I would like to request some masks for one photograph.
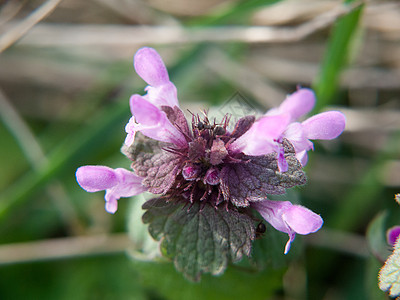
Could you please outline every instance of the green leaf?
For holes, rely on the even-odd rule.
[[[142,208],[142,206],[149,198],[146,199],[146,194],[141,194],[136,196],[130,201],[130,205],[128,223],[128,230],[130,238],[133,243],[133,247],[129,248],[128,254],[134,259],[149,261],[157,260],[161,255],[159,249],[158,244],[148,233],[148,225],[142,223],[142,216],[145,211]]]
[[[371,222],[368,227],[367,232],[367,239],[369,247],[373,254],[383,262],[390,254],[390,253],[386,239],[386,229],[385,224],[387,217],[387,211],[378,214]]]
[[[400,296],[400,239],[398,239],[395,244],[393,253],[388,259],[385,264],[380,271],[379,276],[379,286],[382,291],[389,292],[390,297],[395,297]]]
[[[250,255],[252,241],[255,235],[254,225],[251,218],[234,210],[216,209],[207,204],[194,203],[189,209],[183,203],[166,203],[165,199],[155,198],[146,202],[142,207],[148,211],[143,215],[143,222],[149,224],[149,232],[156,239],[161,241],[161,250],[164,255],[172,259],[177,270],[183,273],[185,277],[193,281],[199,281],[202,273],[210,273],[214,275],[223,274],[229,262],[237,262],[242,258],[243,254]]]
[[[251,13],[257,9],[277,3],[283,0],[241,0],[225,6],[221,9],[214,10],[210,15],[202,16],[189,22],[188,26],[189,25],[214,25],[223,24],[227,22],[232,22],[238,23],[238,21],[242,21],[248,17]]]
[[[325,53],[319,76],[314,86],[318,100],[314,111],[318,111],[329,103],[336,91],[339,82],[340,74],[348,59],[351,48],[352,41],[358,28],[362,13],[363,6],[360,6],[339,20],[332,31],[326,53]]]
[[[152,299],[184,300],[191,299],[224,300],[240,300],[244,299],[259,300],[273,298],[273,294],[282,288],[282,279],[285,270],[268,269],[261,272],[250,272],[241,268],[234,266],[227,269],[223,276],[212,276],[209,274],[203,274],[201,282],[196,283],[186,280],[181,274],[177,273],[171,263],[149,262],[145,262],[138,260],[132,260],[133,268],[140,273],[141,284],[149,291],[154,292]]]

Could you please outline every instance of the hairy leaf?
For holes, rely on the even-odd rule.
[[[379,286],[382,291],[388,292],[391,297],[396,297],[400,296],[400,239],[398,239],[394,246],[394,250],[392,254],[385,263],[385,264],[380,271],[379,276]]]
[[[161,198],[155,198],[146,202],[142,208],[148,211],[143,215],[143,223],[149,223],[149,232],[156,239],[161,241],[161,249],[164,255],[171,258],[174,262],[176,269],[181,272],[190,280],[198,281],[203,273],[209,273],[216,275],[223,273],[229,262],[235,262],[240,260],[244,254],[250,256],[251,244],[255,234],[253,222],[249,217],[234,210],[217,209],[207,204],[195,203],[189,208],[182,203],[168,202]]]
[[[248,159],[247,163],[230,164],[224,167],[221,171],[221,191],[225,199],[240,207],[245,207],[249,205],[249,202],[262,201],[267,197],[267,194],[284,194],[286,189],[298,185],[305,184],[306,178],[301,165],[295,157],[294,153],[290,152],[285,155],[289,167],[287,172],[279,172],[275,153],[262,156],[244,156],[243,159]]]
[[[125,155],[133,161],[132,167],[138,176],[144,177],[143,185],[147,186],[149,192],[157,194],[164,194],[170,189],[173,184],[182,164],[182,157],[179,155],[162,149],[163,147],[167,148],[167,144],[158,142],[143,136],[144,135],[138,135],[134,145],[130,147],[123,146],[121,150]]]
[[[136,161],[137,157],[143,155],[148,155],[149,157],[154,154],[160,152],[163,146],[167,147],[168,145],[164,143],[154,140],[145,136],[141,133],[137,131],[135,138],[135,142],[130,146],[123,145],[120,151],[132,161]]]

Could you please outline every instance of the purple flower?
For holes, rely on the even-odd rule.
[[[296,152],[296,156],[302,164],[304,166],[307,162],[307,151],[313,150],[313,144],[310,140],[330,140],[339,136],[345,130],[345,117],[341,112],[335,111],[330,111],[321,113],[309,118],[301,123],[295,122],[290,124],[284,132],[283,137],[287,138],[292,144],[294,147]]]
[[[169,81],[169,77],[168,72],[162,59],[158,53],[153,48],[143,47],[137,51],[134,57],[134,67],[138,75],[150,85],[146,87],[147,94],[143,97],[153,104],[159,107],[163,105],[170,106],[170,107],[179,106],[177,96],[177,91],[175,85]]]
[[[387,230],[387,241],[389,245],[394,246],[400,234],[400,226],[394,226]]]
[[[94,192],[106,190],[105,198],[106,202],[105,208],[108,213],[115,213],[118,205],[117,200],[122,197],[132,197],[146,191],[146,187],[142,185],[143,178],[140,177],[131,172],[121,168],[114,169],[104,166],[82,166],[76,170],[76,179],[81,187],[88,192]]]
[[[266,116],[277,115],[287,113],[290,117],[290,122],[295,121],[304,115],[310,112],[314,106],[316,101],[314,92],[310,89],[304,88],[300,88],[295,92],[288,96],[281,104],[278,108],[273,108],[267,111]]]
[[[295,148],[296,156],[302,164],[304,166],[307,162],[307,151],[313,150],[313,144],[310,140],[330,140],[339,136],[345,130],[345,118],[343,114],[337,111],[331,111],[318,114],[308,119],[301,123],[295,121],[311,111],[314,106],[316,101],[314,92],[312,90],[305,88],[301,88],[287,97],[278,108],[273,108],[266,113],[267,116],[273,115],[286,114],[290,115],[290,123],[285,130],[282,137],[287,138]]]
[[[285,249],[285,255],[288,251],[296,233],[307,234],[317,231],[322,225],[322,218],[306,208],[286,201],[272,201],[267,198],[269,194],[284,194],[287,188],[303,184],[307,181],[298,158],[304,159],[308,150],[313,148],[312,139],[334,139],[344,130],[345,118],[340,112],[333,111],[319,114],[300,123],[296,120],[311,111],[315,103],[314,93],[309,89],[300,89],[287,97],[279,107],[268,111],[265,115],[258,119],[253,116],[245,116],[236,123],[233,130],[229,130],[229,116],[225,116],[220,122],[208,118],[206,114],[202,116],[193,114],[190,125],[179,107],[176,88],[169,78],[167,70],[159,54],[153,48],[140,48],[134,58],[134,66],[137,73],[149,84],[145,89],[147,93],[143,96],[136,94],[130,97],[130,107],[132,116],[125,128],[127,135],[121,151],[132,161],[133,172],[118,168],[114,170],[104,166],[83,166],[76,171],[77,180],[81,187],[89,192],[105,190],[106,210],[113,214],[117,209],[117,200],[121,197],[129,197],[145,191],[156,194],[167,202],[190,204],[210,205],[217,210],[221,209],[248,216],[254,208],[276,229],[287,233],[290,237]]]
[[[295,149],[297,157],[304,167],[307,162],[307,151],[313,149],[313,144],[310,140],[320,139],[323,140],[328,140],[336,138],[344,131],[345,125],[345,118],[343,114],[337,111],[331,111],[319,114],[312,117],[301,123],[294,121],[311,111],[315,103],[315,96],[313,90],[302,88],[287,97],[278,108],[270,109],[265,115],[255,122],[249,130],[232,144],[229,149],[232,151],[240,151],[249,155],[265,155],[273,152],[277,153],[278,164],[280,172],[287,172],[288,166],[284,154],[282,146],[282,141],[284,138],[288,139]]]
[[[290,114],[279,114],[281,115],[267,116],[262,117],[258,120],[241,136],[228,146],[230,151],[238,152],[242,152],[248,155],[264,155],[276,151],[278,145],[277,142],[289,124],[290,118]]]
[[[318,231],[322,227],[323,221],[321,217],[305,207],[298,205],[294,205],[288,201],[278,201],[264,200],[264,201],[252,203],[252,207],[258,211],[264,219],[272,225],[277,230],[287,233],[289,235],[289,239],[285,247],[284,253],[287,254],[290,249],[291,243],[294,241],[296,233],[304,235]]]
[[[173,143],[181,147],[187,146],[187,141],[181,131],[173,125],[168,119],[166,113],[139,95],[133,95],[130,99],[130,105],[133,116],[131,118],[125,128],[127,135],[125,142],[127,146],[133,145],[135,134],[139,131],[146,136],[159,141]]]

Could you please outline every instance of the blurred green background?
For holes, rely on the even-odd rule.
[[[387,299],[377,286],[377,274],[384,258],[372,255],[365,236],[369,224],[382,211],[388,211],[387,226],[400,223],[400,209],[393,199],[400,185],[400,3],[393,1],[275,0],[170,0],[89,0],[39,1],[10,0],[0,2],[0,176],[0,299],[244,299]],[[132,64],[133,55],[141,46],[153,46],[161,54],[177,87],[181,106],[192,111],[223,104],[238,92],[255,107],[265,110],[278,104],[299,85],[314,88],[319,99],[314,112],[330,109],[342,110],[348,120],[346,130],[338,140],[317,143],[306,168],[309,184],[295,190],[299,201],[321,215],[325,222],[323,229],[296,242],[293,246],[304,251],[284,267],[268,265],[262,272],[251,272],[233,265],[220,277],[204,276],[201,283],[187,283],[171,264],[132,260],[124,250],[137,247],[128,237],[127,226],[131,200],[121,199],[118,212],[113,217],[104,211],[103,193],[86,193],[75,182],[74,170],[81,165],[96,164],[129,168],[129,161],[118,151],[125,137],[124,127],[130,116],[128,100],[132,93],[143,93],[145,83],[135,74]]]

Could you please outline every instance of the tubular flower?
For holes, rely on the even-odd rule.
[[[256,218],[251,215],[256,210],[275,228],[288,234],[289,240],[285,248],[286,255],[296,234],[307,234],[317,231],[323,224],[322,218],[306,208],[286,201],[272,201],[267,198],[269,194],[284,194],[287,188],[305,184],[306,180],[299,157],[314,147],[310,139],[334,139],[344,130],[345,118],[340,112],[330,112],[319,114],[299,124],[296,120],[310,111],[315,103],[314,93],[308,89],[300,89],[288,97],[278,108],[270,110],[258,120],[253,116],[242,117],[230,131],[228,114],[219,122],[209,119],[206,113],[202,115],[193,114],[189,124],[179,106],[176,89],[159,54],[153,48],[140,48],[134,58],[134,69],[149,85],[144,96],[133,94],[129,102],[132,116],[125,128],[127,135],[121,151],[131,160],[133,172],[122,169],[113,169],[102,166],[83,166],[77,170],[76,177],[80,186],[88,192],[105,190],[106,210],[113,214],[117,209],[117,200],[121,197],[128,197],[147,191],[159,196],[142,205],[146,212],[143,217],[144,223],[151,223],[150,232],[157,240],[163,239],[163,246],[169,251],[182,250],[169,253],[174,259],[178,269],[196,272],[186,275],[194,279],[202,272],[217,274],[223,271],[229,259],[239,260],[243,254],[250,255],[251,244],[256,234]],[[183,255],[201,258],[207,254],[196,252],[211,243],[215,253],[221,253],[224,257],[207,265],[181,266]],[[191,239],[190,231],[208,242],[200,243],[185,240],[185,229]],[[184,243],[180,247],[172,243],[180,241]],[[186,245],[200,245],[196,250]],[[233,238],[232,232],[238,233]],[[213,260],[218,257],[213,253]]]
[[[159,141],[172,143],[183,147],[187,146],[187,142],[183,133],[170,122],[165,112],[161,110],[151,103],[149,102],[139,95],[133,95],[130,100],[131,111],[133,115],[124,129],[128,134],[124,143],[128,146],[133,144],[136,132],[140,131],[143,135]]]
[[[76,170],[76,178],[80,186],[85,190],[89,192],[95,192],[105,190],[106,192],[105,198],[106,202],[105,208],[107,212],[114,214],[117,209],[117,200],[122,197],[131,197],[139,194],[145,191],[146,187],[141,184],[143,179],[131,172],[121,168],[114,169],[104,166],[82,166]]]
[[[346,121],[344,116],[341,112],[335,111],[331,111],[318,114],[300,123],[295,121],[311,111],[314,106],[316,101],[314,92],[312,90],[305,88],[301,88],[287,97],[278,108],[270,109],[266,114],[266,116],[284,114],[288,114],[290,121],[282,136],[283,137],[288,139],[294,147],[296,152],[296,156],[304,167],[307,162],[307,151],[313,150],[313,144],[310,140],[330,140],[336,138],[344,131]]]
[[[318,114],[308,119],[301,123],[295,122],[290,124],[284,132],[283,137],[289,139],[294,147],[296,152],[296,157],[299,159],[303,166],[307,163],[307,151],[314,149],[311,140],[331,140],[339,136],[345,130],[345,118],[343,114],[337,111],[329,111]]]
[[[296,233],[304,235],[318,231],[322,227],[323,221],[321,217],[310,210],[309,209],[299,205],[294,205],[288,201],[277,201],[265,200],[261,202],[253,203],[252,207],[258,211],[264,219],[272,225],[276,229],[286,233],[289,235],[289,239],[285,247],[284,253],[287,254],[290,249],[291,243],[294,241]]]
[[[134,55],[134,67],[137,73],[145,82],[149,84],[146,88],[147,94],[143,97],[153,104],[160,107],[164,105],[172,107],[179,106],[177,96],[177,91],[175,86],[169,79],[168,72],[162,59],[158,53],[153,48],[143,47]]]

